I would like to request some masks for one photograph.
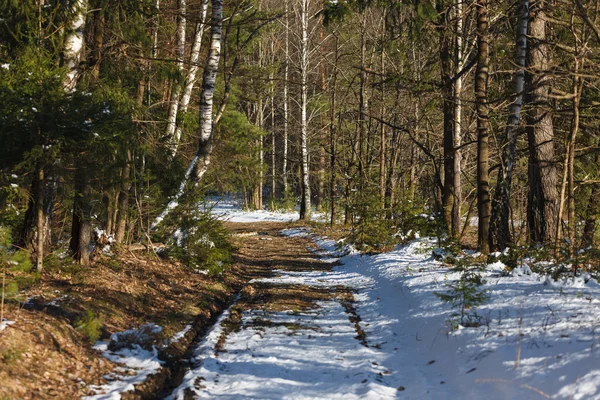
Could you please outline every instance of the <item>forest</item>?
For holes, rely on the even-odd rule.
[[[470,242],[485,254],[514,246],[543,246],[557,257],[576,257],[577,250],[593,247],[599,203],[596,56],[599,44],[598,5],[591,1],[309,1],[183,1],[3,1],[0,85],[2,125],[2,223],[11,229],[14,243],[31,252],[41,271],[44,257],[66,241],[80,263],[87,264],[94,229],[100,229],[122,244],[150,239],[162,219],[152,222],[170,200],[169,212],[184,193],[241,193],[246,207],[278,209],[300,206],[300,218],[309,220],[313,209],[327,212],[329,223],[351,226],[357,240],[375,248],[399,230],[417,229],[415,216],[424,213],[434,216],[436,228],[457,244],[468,241],[470,221],[477,221],[477,239]]]
[[[299,223],[338,234],[363,254],[375,255],[422,237],[436,238],[447,263],[460,265],[464,249],[475,252],[487,263],[500,258],[512,270],[529,257],[545,265],[554,280],[581,270],[597,278],[600,264],[597,227],[600,209],[600,0],[0,0],[0,258],[3,267],[2,306],[12,293],[35,287],[48,274],[93,270],[107,254],[157,249],[167,258],[220,275],[235,251],[226,228],[209,212],[216,197],[235,198],[244,210],[298,213]],[[117,271],[121,268],[107,260],[105,265]]]

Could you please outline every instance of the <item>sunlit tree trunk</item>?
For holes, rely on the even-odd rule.
[[[502,160],[499,169],[495,193],[492,205],[492,211],[489,240],[491,250],[497,250],[501,251],[511,244],[512,240],[509,222],[510,218],[510,202],[512,178],[516,159],[517,139],[521,118],[525,80],[525,69],[527,50],[527,36],[529,17],[529,0],[520,0],[517,16],[516,37],[515,55],[514,60],[517,70],[513,77],[513,94],[515,98],[509,108],[509,114],[505,130],[505,143],[502,152]]]
[[[531,243],[551,243],[556,234],[558,203],[558,177],[555,162],[554,130],[552,116],[552,105],[549,98],[550,84],[550,78],[547,74],[550,63],[550,47],[546,41],[546,26],[545,1],[540,1],[532,4],[529,30],[530,44],[528,48],[529,70],[527,75],[529,88],[529,103],[532,108],[528,114],[528,123],[529,171],[528,224]]]
[[[478,57],[475,81],[475,88],[477,115],[477,129],[478,133],[477,138],[477,181],[478,215],[479,219],[478,228],[478,245],[479,251],[483,254],[489,254],[489,243],[488,239],[491,208],[489,186],[489,148],[488,144],[489,138],[488,75],[489,77],[489,54],[487,4],[487,0],[477,0],[477,31]]]
[[[440,45],[439,53],[441,64],[441,80],[443,104],[443,147],[444,169],[443,206],[443,215],[449,236],[455,239],[458,232],[459,221],[456,221],[456,214],[458,210],[456,203],[455,175],[456,173],[454,133],[455,93],[452,81],[451,42],[451,32],[448,26],[448,10],[444,1],[438,2]]]
[[[308,117],[307,113],[308,101],[308,74],[310,66],[309,61],[309,42],[308,37],[309,25],[309,10],[310,0],[300,0],[300,19],[301,39],[299,51],[300,51],[300,62],[299,66],[300,72],[300,93],[301,97],[300,102],[301,113],[300,117],[301,131],[301,193],[300,216],[300,220],[309,220],[311,215],[311,191],[310,187],[309,174],[308,129]]]
[[[91,228],[91,200],[90,196],[91,185],[88,167],[82,160],[77,160],[75,167],[75,188],[71,237],[71,247],[76,261],[83,265],[89,265],[90,261]],[[74,18],[68,27],[64,45],[63,60],[68,71],[63,84],[64,91],[73,92],[81,75],[80,64],[84,46],[85,26],[88,3],[87,0],[78,0],[73,3]]]
[[[454,88],[454,120],[453,143],[454,150],[453,169],[453,190],[452,223],[452,230],[457,237],[460,231],[461,215],[460,210],[462,202],[461,165],[462,153],[460,149],[462,141],[462,109],[463,75],[457,75],[455,79]],[[457,0],[455,5],[456,15],[456,28],[455,59],[455,73],[458,74],[464,66],[463,33],[464,18],[463,15],[463,0]]]
[[[71,22],[67,24],[66,31],[63,54],[63,62],[67,69],[67,74],[63,83],[64,91],[72,91],[75,87],[81,74],[81,70],[80,65],[84,43],[85,27],[88,4],[88,0],[75,0],[72,6],[74,16]]]
[[[195,171],[194,178],[196,182],[200,181],[206,172],[210,163],[210,158],[212,151],[212,134],[213,130],[212,115],[215,85],[221,50],[222,27],[223,15],[223,0],[212,0],[211,35],[211,42],[209,54],[203,75],[203,80],[200,99],[200,137],[197,154],[198,159]]]
[[[165,209],[155,219],[149,229],[154,229],[161,223],[171,210],[177,207],[179,200],[184,193],[187,182],[192,178],[196,184],[201,181],[210,164],[210,158],[212,150],[212,141],[213,123],[212,114],[214,93],[221,51],[222,26],[223,18],[223,0],[211,0],[212,9],[211,12],[211,43],[204,71],[200,99],[200,136],[197,153],[189,165],[179,187],[178,191],[174,197],[167,205]]]
[[[196,76],[199,69],[199,57],[206,24],[206,19],[209,2],[209,0],[203,0],[200,12],[200,20],[197,25],[189,61],[190,66],[186,78],[185,83],[178,110],[179,115],[183,115],[187,112],[191,97],[193,91],[196,83]],[[177,146],[175,150],[176,151],[181,141],[183,128],[181,123],[177,123],[174,136],[174,141]]]
[[[287,172],[288,166],[288,140],[289,118],[289,59],[290,55],[289,50],[289,3],[288,5],[289,0],[284,0],[285,14],[285,49],[283,89],[283,135],[282,174],[284,197],[288,194],[289,187],[288,186]]]
[[[186,0],[178,0],[176,39],[176,62],[178,74],[172,83],[173,87],[170,98],[165,136],[171,157],[174,157],[177,151],[179,140],[175,135],[177,124],[178,111],[180,102],[180,97],[185,69],[184,64],[186,36],[186,28],[187,20],[186,15],[187,9]]]

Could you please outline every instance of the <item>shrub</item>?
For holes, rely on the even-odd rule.
[[[447,292],[433,292],[442,302],[450,304],[453,309],[449,319],[452,331],[457,329],[459,324],[465,327],[475,327],[480,326],[481,317],[476,313],[476,308],[489,300],[489,294],[487,290],[480,288],[485,282],[479,273],[473,270],[465,270],[458,281],[446,284]]]
[[[77,331],[78,331],[92,343],[98,341],[101,336],[101,330],[103,326],[104,322],[104,318],[101,316],[96,316],[94,312],[88,309],[83,316],[75,322],[75,327]]]
[[[204,270],[211,274],[216,274],[222,272],[230,261],[233,249],[228,232],[220,221],[205,207],[198,207],[199,201],[193,201],[194,197],[190,195],[185,201],[169,218],[163,225],[163,235],[167,236],[167,232],[173,232],[166,241],[167,245],[164,255],[180,261],[190,268]]]

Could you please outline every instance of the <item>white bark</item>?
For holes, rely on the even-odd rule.
[[[74,90],[81,73],[80,66],[81,56],[84,44],[84,33],[88,4],[88,0],[74,0],[72,6],[72,10],[74,14],[73,20],[66,26],[66,35],[64,45],[63,60],[65,65],[68,70],[63,85],[64,90],[68,92]]]
[[[221,51],[222,28],[223,12],[223,0],[212,0],[211,35],[211,42],[208,59],[204,70],[200,104],[200,137],[197,155],[200,156],[195,171],[195,181],[199,182],[207,170],[210,163],[210,158],[212,150],[212,140],[213,124],[212,117],[214,94],[215,86]]]
[[[521,12],[517,27],[517,34],[515,56],[515,61],[519,69],[514,76],[513,85],[513,90],[517,95],[515,102],[511,104],[507,124],[506,133],[508,142],[505,169],[504,173],[508,176],[512,177],[512,173],[514,166],[514,161],[516,153],[516,143],[515,139],[520,124],[525,82],[525,72],[527,49],[527,36],[529,16],[529,0],[521,0]]]
[[[309,45],[308,34],[309,10],[310,0],[300,0],[301,4],[300,14],[301,28],[300,59],[300,71],[301,77],[300,81],[301,89],[301,99],[300,103],[301,109],[301,146],[302,194],[300,210],[300,219],[310,220],[311,211],[311,195],[309,177],[308,131],[308,123],[307,106],[308,104],[307,91],[309,64]]]
[[[455,207],[458,207],[459,217],[462,200],[461,175],[461,166],[462,152],[460,148],[462,140],[462,106],[463,76],[457,76],[455,83],[455,111],[454,144],[455,151],[454,164],[454,173]],[[464,55],[462,35],[463,35],[463,0],[456,0],[456,73],[458,73],[464,68]]]
[[[168,115],[167,120],[167,126],[165,135],[169,149],[171,157],[175,156],[179,142],[175,136],[180,96],[182,87],[182,81],[185,70],[184,66],[186,31],[186,23],[187,25],[186,13],[187,9],[186,4],[186,0],[178,0],[177,33],[176,60],[178,71],[178,77],[174,80],[171,95]]]
[[[168,204],[164,211],[159,215],[151,225],[152,230],[161,223],[171,210],[177,207],[179,200],[184,193],[187,182],[193,178],[197,184],[202,178],[209,166],[212,149],[211,143],[213,130],[212,111],[214,91],[221,50],[222,27],[223,13],[223,0],[212,0],[211,33],[211,44],[207,60],[204,71],[201,95],[200,112],[200,139],[197,153],[191,162],[181,183],[178,192]]]
[[[186,77],[184,90],[179,105],[179,114],[186,114],[191,98],[196,82],[196,76],[199,69],[199,56],[206,24],[206,17],[208,8],[209,0],[203,0],[200,16],[200,21],[197,25],[196,32],[192,46],[189,63],[190,67]],[[175,129],[174,138],[175,150],[174,148],[173,157],[176,153],[182,136],[182,127],[178,124]]]
[[[288,0],[284,0],[285,10],[285,51],[284,72],[283,105],[284,122],[283,143],[283,154],[282,171],[284,195],[287,195],[288,189],[287,171],[288,153],[288,135],[289,113],[288,109],[289,93],[288,78],[289,80],[289,13]]]
[[[271,136],[271,169],[272,173],[271,180],[271,210],[273,210],[274,206],[276,191],[276,156],[275,115],[275,108],[274,104],[275,90],[274,83],[273,78],[274,80],[273,72],[270,75],[271,86],[270,97],[270,114]],[[274,54],[274,48],[273,43],[271,47],[271,51],[272,57]]]

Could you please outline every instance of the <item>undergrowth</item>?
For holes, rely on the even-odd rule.
[[[165,257],[178,260],[188,267],[198,272],[203,271],[213,275],[222,273],[231,262],[232,254],[234,250],[228,230],[224,227],[223,223],[214,216],[206,205],[199,207],[200,202],[194,194],[189,194],[181,203],[179,207],[171,213],[163,223],[155,239],[166,243],[168,248],[161,254]]]

